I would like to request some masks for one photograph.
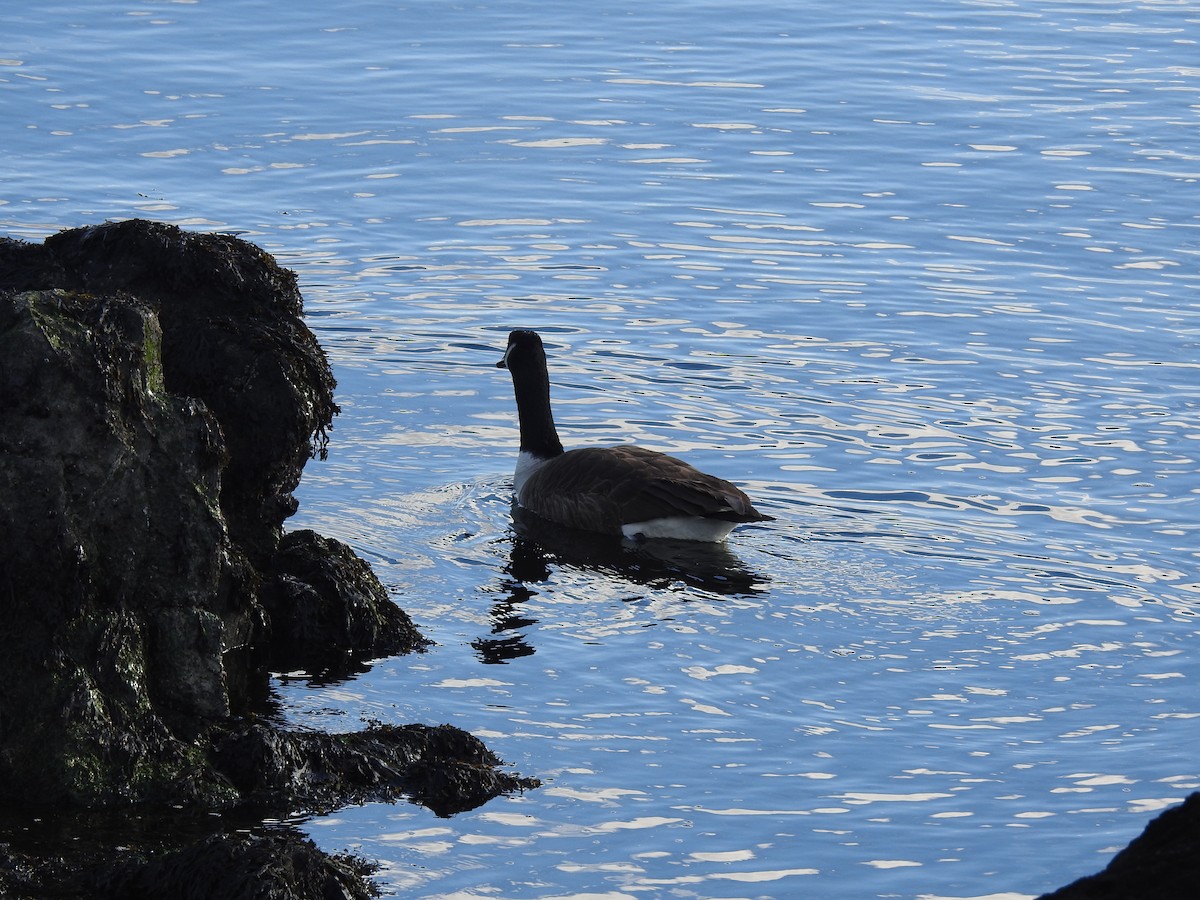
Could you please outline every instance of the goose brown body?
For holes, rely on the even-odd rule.
[[[516,502],[545,519],[576,529],[632,537],[659,537],[709,541],[722,541],[737,524],[771,519],[755,509],[749,497],[732,483],[705,473],[676,457],[633,445],[563,450],[554,425],[549,398],[549,377],[544,348],[539,336],[533,331],[513,331],[501,366],[512,373],[520,423],[521,444],[515,480]]]

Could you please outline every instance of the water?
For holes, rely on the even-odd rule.
[[[0,76],[6,151],[0,181],[3,232],[38,240],[59,228],[136,215],[248,236],[301,274],[309,318],[337,372],[342,408],[328,462],[309,465],[294,523],[350,542],[438,645],[425,655],[382,660],[357,680],[325,685],[293,674],[277,683],[290,722],[342,731],[365,720],[453,722],[480,735],[518,771],[545,779],[546,787],[445,821],[411,805],[353,807],[303,824],[322,846],[379,859],[384,889],[421,897],[1028,897],[1098,869],[1158,811],[1200,787],[1196,758],[1198,401],[1197,32],[1200,8],[1191,3],[924,0],[912,5],[736,2],[548,4],[124,2],[5,11]],[[694,559],[533,541],[513,527],[509,499],[516,433],[509,377],[494,368],[510,327],[538,327],[549,344],[559,424],[569,446],[636,440],[741,483],[776,522],[737,530],[725,555]]]

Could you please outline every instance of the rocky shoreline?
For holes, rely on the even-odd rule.
[[[300,670],[347,677],[379,657],[421,651],[428,643],[352,548],[309,531],[283,532],[305,463],[323,454],[337,409],[329,363],[304,320],[295,276],[254,245],[230,236],[187,233],[171,225],[133,220],[63,231],[39,245],[0,237],[0,641],[0,896],[15,898],[360,898],[372,896],[371,862],[325,853],[281,820],[364,802],[409,800],[446,817],[539,782],[508,772],[480,740],[450,725],[379,725],[340,735],[286,729],[271,715],[269,672]],[[1044,896],[1056,900],[1193,897],[1200,879],[1200,794],[1157,817],[1105,870]]]
[[[296,278],[259,248],[231,236],[189,233],[160,223],[134,220],[63,231],[38,244],[0,238],[0,638],[0,787],[8,808],[0,820],[0,897],[360,897],[371,893],[368,863],[326,855],[296,832],[264,821],[367,801],[409,799],[446,816],[538,782],[510,773],[477,738],[448,725],[377,725],[347,736],[289,730],[274,722],[269,705],[269,672],[299,670],[350,674],[377,657],[421,651],[428,643],[351,548],[308,531],[283,532],[305,462],[323,454],[335,414],[334,380],[324,354],[304,322]]]

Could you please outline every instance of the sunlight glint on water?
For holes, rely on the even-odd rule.
[[[417,657],[382,660],[358,680],[330,685],[283,677],[277,686],[288,719],[305,727],[352,731],[365,720],[451,722],[471,730],[544,788],[443,821],[415,806],[366,805],[305,823],[322,846],[379,859],[384,889],[425,897],[1029,897],[1097,869],[1155,813],[1196,789],[1197,427],[1197,290],[1195,11],[1175,3],[877,3],[443,4],[298,3],[231,14],[229,4],[128,2],[14,11],[0,70],[8,135],[0,207],[5,233],[37,240],[59,228],[136,215],[246,235],[301,274],[309,320],[335,365],[342,408],[328,462],[310,464],[294,523],[353,544],[438,646]],[[516,434],[510,381],[494,368],[510,327],[537,327],[549,345],[559,426],[570,445],[642,442],[741,483],[777,521],[736,531],[726,555],[682,558],[646,549],[605,555],[531,542],[513,531],[509,501]]]

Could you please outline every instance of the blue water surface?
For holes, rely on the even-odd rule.
[[[1158,812],[1199,787],[1197,665],[1200,342],[1200,144],[1200,8],[1193,3],[1023,0],[621,2],[104,2],[17,6],[0,14],[0,100],[6,146],[0,176],[2,232],[37,241],[61,228],[137,216],[247,237],[300,273],[311,325],[332,359],[342,407],[328,461],[308,466],[294,523],[350,542],[437,646],[336,684],[281,672],[276,689],[290,723],[353,731],[365,720],[451,722],[478,734],[516,769],[546,786],[445,820],[413,805],[365,805],[302,823],[323,847],[378,859],[384,891],[428,898],[1028,898],[1099,869]],[[516,431],[510,381],[495,366],[510,327],[539,328],[550,350],[559,425],[569,446],[632,441],[677,454],[742,485],[776,521],[736,530],[725,551],[598,550],[515,527],[510,502]]]

